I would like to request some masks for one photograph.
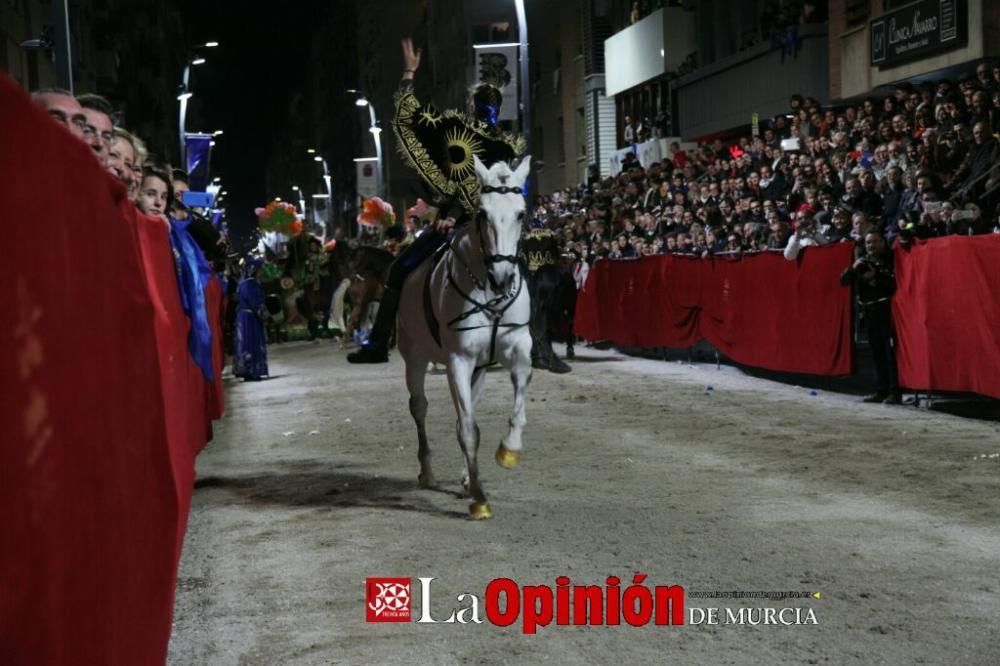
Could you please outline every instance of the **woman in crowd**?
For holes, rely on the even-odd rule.
[[[166,221],[167,204],[173,200],[173,193],[171,181],[168,170],[154,165],[148,165],[143,168],[143,176],[136,203],[139,209],[148,215],[160,217]]]

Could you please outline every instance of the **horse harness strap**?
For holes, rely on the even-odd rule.
[[[521,194],[523,197],[525,192],[522,187],[504,186],[498,186],[482,185],[480,188],[480,193]]]
[[[431,292],[431,279],[438,263],[450,246],[446,243],[436,250],[431,257],[431,264],[424,282],[423,293],[423,302],[425,317],[431,334],[439,348],[441,347],[440,330],[440,325],[433,311]]]
[[[506,312],[517,299],[523,289],[524,279],[518,272],[518,285],[516,291],[511,295],[501,294],[483,303],[478,302],[460,288],[449,270],[448,277],[449,283],[463,299],[475,306],[469,310],[457,316],[447,323],[449,327],[456,331],[465,331],[478,329],[489,326],[491,330],[489,361],[482,366],[477,366],[476,370],[496,363],[495,356],[497,337],[500,328],[519,328],[529,325],[525,323],[500,323]],[[454,327],[453,325],[464,320],[473,315],[480,313],[487,315],[491,320],[491,324],[472,326]],[[506,300],[506,303],[499,309],[495,308]]]
[[[506,312],[517,300],[524,286],[524,276],[519,269],[516,275],[517,289],[508,289],[492,298],[481,303],[460,288],[456,281],[449,262],[447,266],[448,283],[472,308],[450,320],[446,326],[455,331],[465,331],[491,327],[489,362],[477,367],[476,371],[496,363],[495,357],[498,334],[501,327],[510,329],[528,326],[530,322],[518,323],[500,323]],[[488,295],[488,285],[477,278],[469,265],[452,244],[448,243],[435,252],[424,283],[423,302],[427,322],[432,336],[440,349],[441,345],[440,324],[434,312],[431,291],[431,278],[442,258],[447,252],[460,263],[468,275],[474,287]],[[519,194],[523,196],[525,191],[520,187],[482,185],[479,193]],[[502,262],[518,263],[517,255],[487,255],[483,251],[483,258],[486,265]],[[489,324],[470,326],[454,326],[476,314],[483,314],[491,320]],[[485,246],[482,237],[482,217],[476,219],[476,234],[483,250]],[[492,275],[487,268],[486,281],[494,291],[499,291],[499,285],[495,284]]]
[[[529,323],[501,323],[503,316],[518,298],[524,286],[524,277],[518,272],[517,289],[511,294],[501,294],[484,302],[477,301],[460,287],[454,277],[453,272],[449,269],[447,273],[448,284],[466,301],[474,307],[449,321],[446,326],[456,331],[465,331],[491,327],[491,333],[489,362],[477,369],[496,364],[495,355],[497,338],[500,328],[521,328]],[[426,320],[432,336],[440,349],[441,345],[440,323],[434,313],[431,290],[431,279],[436,268],[442,257],[447,253],[456,258],[466,269],[475,286],[486,292],[486,286],[477,279],[468,265],[449,243],[441,247],[431,258],[431,265],[424,282],[423,293],[423,303]],[[484,314],[490,318],[491,324],[471,326],[453,326],[476,314]]]

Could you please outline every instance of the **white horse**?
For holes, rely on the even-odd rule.
[[[410,411],[417,426],[420,469],[419,482],[424,488],[435,485],[425,427],[427,408],[424,384],[429,361],[444,364],[457,417],[457,435],[464,457],[463,484],[472,496],[471,518],[486,519],[493,515],[481,486],[477,461],[480,434],[475,419],[475,407],[482,392],[487,366],[498,363],[508,370],[514,387],[514,406],[508,429],[497,450],[494,460],[507,470],[517,466],[522,448],[522,432],[526,422],[525,411],[526,391],[531,375],[530,299],[517,260],[525,203],[521,189],[529,172],[530,156],[524,157],[515,171],[501,161],[488,169],[475,157],[475,170],[481,185],[480,208],[476,220],[456,232],[448,248],[434,260],[427,260],[408,276],[401,293],[397,345],[405,362]]]

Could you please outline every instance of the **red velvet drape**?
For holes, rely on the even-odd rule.
[[[604,339],[629,347],[687,347],[705,338],[728,357],[742,364],[775,370],[823,375],[844,375],[852,373],[851,292],[839,285],[839,275],[851,260],[852,244],[841,244],[805,250],[797,261],[787,261],[779,254],[766,253],[742,258],[721,257],[709,259],[672,255],[651,256],[631,261],[598,261],[593,265],[585,288],[578,295],[575,323],[576,333],[589,340]]]
[[[221,350],[216,356],[216,383],[208,384],[187,351],[188,321],[181,309],[165,223],[139,214],[125,198],[124,189],[98,166],[89,148],[47,117],[11,80],[0,75],[0,126],[4,144],[0,154],[0,304],[8,322],[0,328],[0,588],[0,664],[163,664],[169,639],[176,572],[192,489],[195,457],[209,436],[211,419],[221,414]],[[209,303],[219,304],[221,292],[215,284],[206,293]],[[218,306],[208,312],[219,335]]]
[[[910,388],[973,392],[1000,399],[1000,235],[954,236],[918,242],[908,249],[897,246],[895,257],[897,292],[892,305],[898,340],[897,359],[901,385]]]

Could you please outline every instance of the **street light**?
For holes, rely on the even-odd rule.
[[[376,153],[376,189],[380,195],[384,195],[383,189],[384,175],[384,165],[381,141],[381,129],[378,124],[374,107],[363,91],[356,89],[346,89],[347,92],[358,96],[354,104],[359,107],[367,107],[369,112],[369,119],[370,123],[369,130],[373,137]]]
[[[323,156],[315,154],[312,160],[323,165],[323,179],[326,191],[326,194],[314,194],[312,199],[317,199],[321,198],[326,200],[325,211],[326,219],[320,221],[317,214],[318,210],[314,201],[314,215],[313,222],[322,228],[322,237],[325,242],[328,228],[327,220],[329,220],[332,208],[332,189],[331,176],[329,171],[328,164]],[[305,210],[304,193],[293,186],[293,190],[298,190],[300,203],[305,215]],[[315,149],[308,149],[308,153],[316,153]]]
[[[301,189],[296,185],[292,185],[292,190],[297,196],[301,210],[302,215],[305,216],[306,214],[306,209],[305,204],[304,195]]]
[[[530,84],[528,74],[528,30],[525,9],[524,0],[514,0],[518,26],[520,80],[521,114],[522,112],[521,133],[525,141],[525,145],[529,145],[530,135]]]
[[[177,98],[180,102],[179,113],[179,142],[180,150],[179,155],[181,164],[186,168],[185,133],[185,124],[188,100],[193,96],[190,89],[190,71],[192,66],[200,65],[206,62],[205,58],[193,54],[197,50],[203,48],[214,48],[220,44],[214,41],[210,41],[203,44],[199,44],[191,47],[183,72],[182,81]]]

